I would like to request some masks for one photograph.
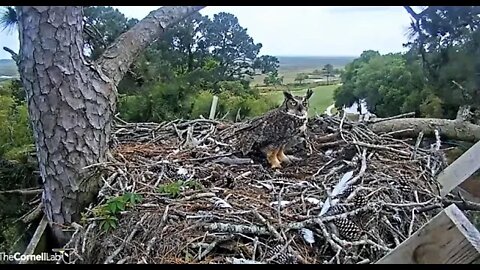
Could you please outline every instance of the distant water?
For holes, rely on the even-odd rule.
[[[358,103],[356,102],[351,106],[349,107],[344,109],[345,112],[351,114],[358,114]],[[361,114],[365,114],[369,113],[366,101],[362,99],[360,104]]]
[[[312,69],[321,68],[326,64],[330,64],[337,68],[343,67],[354,60],[358,56],[277,56],[281,69],[298,68],[300,67],[305,69],[310,68],[314,68]]]
[[[8,76],[0,75],[0,79],[14,79],[19,77],[17,76]]]

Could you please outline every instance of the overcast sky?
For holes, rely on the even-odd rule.
[[[281,56],[355,56],[360,55],[362,51],[370,49],[377,50],[381,53],[398,52],[406,50],[401,45],[407,41],[406,34],[410,19],[408,13],[401,7],[385,6],[369,7],[365,6],[347,7],[321,7],[317,6],[311,7],[304,6],[300,7],[285,6],[285,7],[210,6],[203,9],[200,13],[211,16],[219,12],[226,12],[234,14],[239,19],[240,25],[247,28],[249,33],[253,38],[255,42],[260,42],[264,45],[260,53]],[[127,16],[141,19],[159,6],[115,6]],[[0,48],[6,46],[18,52],[18,35],[16,31],[10,32],[0,31]],[[0,59],[9,58],[9,54],[2,50],[0,50]]]

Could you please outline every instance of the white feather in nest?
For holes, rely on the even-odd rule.
[[[333,190],[324,203],[320,213],[319,216],[323,216],[326,212],[327,213],[330,208],[331,207],[335,206],[338,201],[340,200],[336,199],[331,199],[333,198],[339,195],[340,195],[348,188],[349,184],[349,180],[352,178],[354,171],[349,171],[343,175],[339,182],[334,188]]]
[[[317,205],[321,204],[320,200],[319,200],[315,198],[310,197],[305,199],[305,200],[311,204],[316,205]]]
[[[185,176],[189,173],[188,172],[185,168],[181,167],[179,167],[177,171],[178,176],[179,175]]]
[[[290,204],[292,202],[290,201],[281,201],[280,203],[280,207],[284,207]],[[276,206],[278,205],[278,201],[274,201],[276,202],[271,202],[270,205],[271,207]]]
[[[311,244],[315,243],[314,235],[312,231],[311,230],[306,228],[302,228],[300,231],[300,233],[304,239],[307,243]]]
[[[214,200],[215,200],[214,204],[215,206],[219,206],[221,208],[232,208],[232,207],[227,201],[217,197],[215,197]]]

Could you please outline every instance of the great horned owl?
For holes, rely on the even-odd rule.
[[[240,131],[241,137],[238,143],[237,149],[245,155],[255,149],[260,150],[266,157],[272,168],[281,168],[281,163],[290,161],[289,157],[285,156],[284,150],[287,143],[296,136],[305,134],[307,126],[308,101],[314,92],[309,88],[305,96],[293,96],[291,93],[284,91],[284,100],[280,107],[270,111],[259,117],[253,119]]]

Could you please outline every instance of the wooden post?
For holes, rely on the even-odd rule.
[[[443,197],[449,193],[468,178],[480,168],[480,140],[470,148],[438,175],[437,180],[441,186],[440,195]]]
[[[48,221],[46,216],[44,215],[39,224],[34,234],[23,255],[28,256],[33,255],[43,235],[48,224]],[[19,264],[30,264],[35,262],[29,261],[20,261]]]
[[[210,111],[209,119],[213,120],[215,117],[216,107],[217,109],[218,98],[217,96],[213,96],[213,98]]]
[[[480,262],[480,233],[469,221],[457,207],[454,203],[446,208],[401,244],[378,261],[377,264],[467,264]]]

